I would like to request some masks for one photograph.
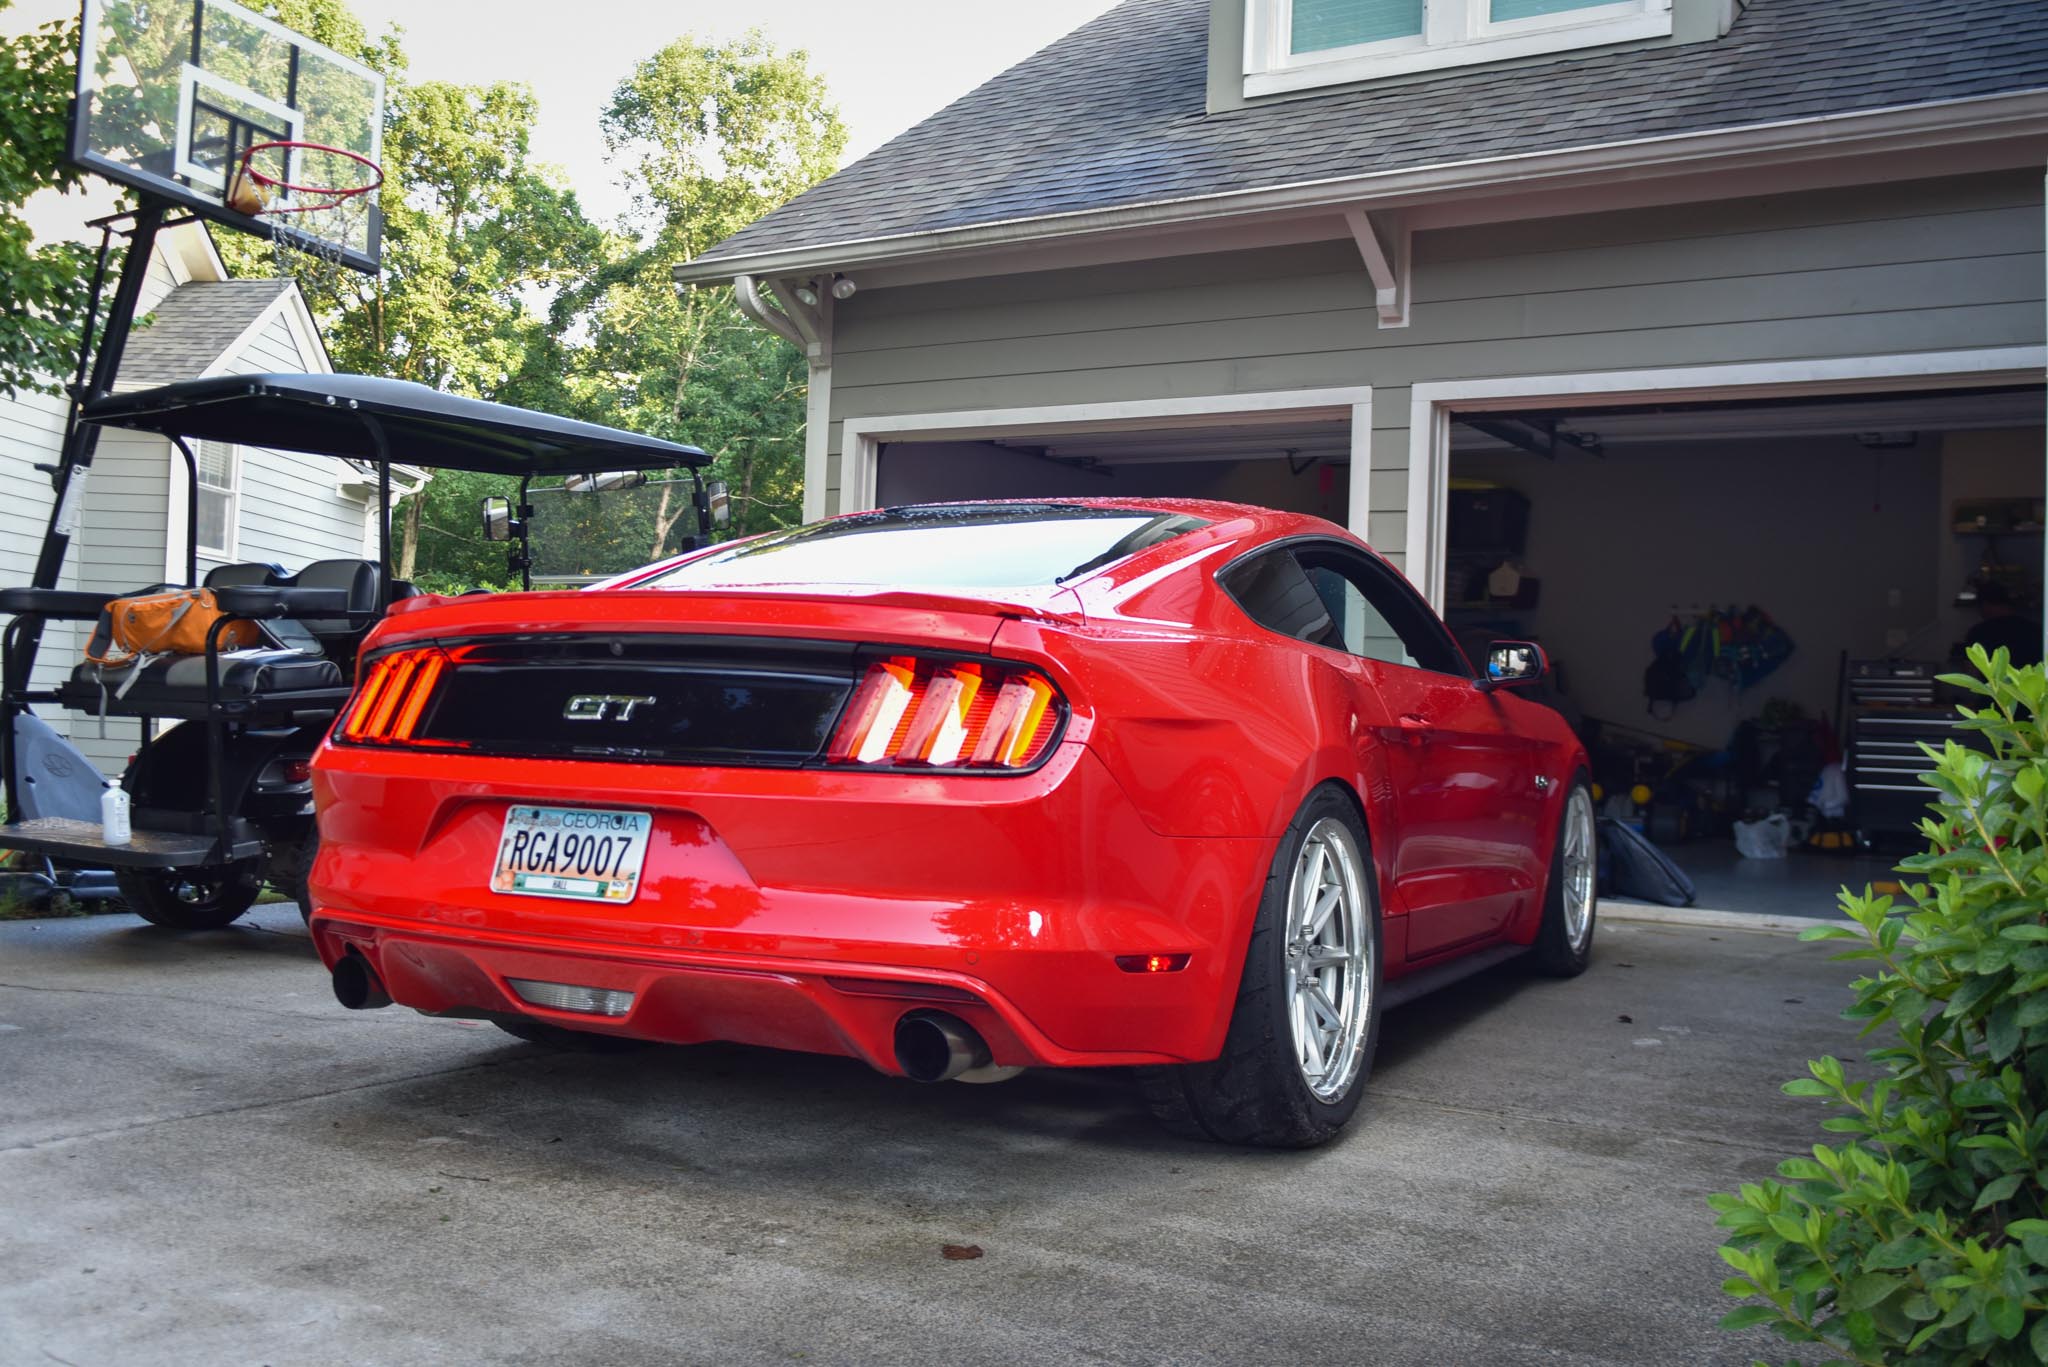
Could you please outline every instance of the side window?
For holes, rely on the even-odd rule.
[[[1419,667],[1417,657],[1395,628],[1368,598],[1358,584],[1331,565],[1316,564],[1304,567],[1305,576],[1338,625],[1340,648],[1351,654],[1410,667]]]
[[[1345,649],[1340,626],[1327,601],[1291,554],[1282,549],[1264,552],[1228,568],[1218,581],[1256,623],[1279,634],[1336,649]]]
[[[1341,545],[1308,543],[1293,548],[1293,556],[1341,629],[1341,648],[1364,657],[1440,673],[1467,676],[1469,672],[1453,639],[1436,615],[1412,589],[1384,567]]]

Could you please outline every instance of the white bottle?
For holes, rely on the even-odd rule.
[[[101,799],[103,838],[108,845],[125,845],[131,842],[132,835],[130,816],[130,795],[119,786],[110,786],[103,791]]]

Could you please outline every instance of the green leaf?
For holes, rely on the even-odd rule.
[[[2017,1190],[2026,1175],[2021,1173],[2011,1173],[1996,1179],[1985,1185],[1979,1193],[1972,1207],[1973,1210],[1981,1210],[1994,1203],[2008,1199]]]
[[[1730,1312],[1720,1319],[1719,1326],[1722,1330],[1737,1331],[1776,1320],[1781,1317],[1780,1311],[1772,1306],[1745,1306]]]
[[[1903,1278],[1879,1272],[1874,1272],[1857,1276],[1849,1282],[1841,1302],[1846,1308],[1863,1309],[1875,1306],[1906,1284]]]
[[[2019,1300],[2008,1297],[1997,1297],[1988,1302],[1984,1310],[1986,1321],[2001,1340],[2010,1340],[2016,1337],[2024,1326],[2024,1308]]]
[[[1986,1043],[1993,1061],[2002,1061],[2012,1056],[2020,1044],[2020,1029],[2017,1019],[2017,1003],[2004,1000],[1991,1011],[1986,1022]]]
[[[2048,941],[2048,926],[2036,923],[2028,923],[2005,927],[2000,933],[2003,938],[2024,941]]]
[[[1900,1269],[1913,1266],[1934,1253],[1935,1247],[1932,1241],[1921,1235],[1912,1234],[1878,1245],[1864,1256],[1864,1265],[1874,1270]]]

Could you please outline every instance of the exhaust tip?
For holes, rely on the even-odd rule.
[[[894,1037],[896,1061],[905,1075],[920,1082],[939,1082],[953,1079],[968,1071],[990,1064],[989,1050],[977,1032],[958,1018],[942,1012],[920,1010],[908,1013],[897,1022]]]
[[[352,1010],[376,1009],[392,1005],[392,999],[364,956],[354,949],[349,949],[335,965],[331,981],[335,998],[342,1007]]]

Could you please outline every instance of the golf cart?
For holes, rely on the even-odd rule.
[[[709,459],[701,450],[605,427],[450,395],[405,382],[349,375],[275,374],[213,377],[89,399],[78,412],[79,423],[161,434],[182,453],[187,475],[185,586],[144,586],[119,594],[38,587],[0,589],[0,613],[12,614],[0,646],[0,764],[7,807],[0,848],[43,858],[49,871],[110,869],[130,908],[154,923],[187,929],[223,926],[248,909],[266,880],[303,902],[317,837],[308,768],[313,750],[350,695],[357,648],[394,602],[418,593],[391,573],[391,464],[516,476],[519,500],[486,500],[485,533],[512,544],[508,562],[530,588],[533,481],[561,476],[571,488],[598,490],[645,481],[647,471],[668,471],[694,510],[697,536],[708,535],[725,500],[701,478]],[[195,441],[214,441],[333,457],[374,471],[378,493],[378,559],[321,561],[292,570],[261,563],[215,565],[200,577],[195,552],[199,494]],[[206,587],[222,615],[207,631],[203,653],[148,657],[117,674],[81,662],[56,686],[34,687],[32,674],[45,622],[97,622],[109,601],[168,588]],[[100,820],[105,782],[90,760],[34,712],[37,705],[55,705],[137,730],[138,747],[119,783],[132,802],[132,837],[110,842]],[[52,472],[59,491],[37,579],[52,581],[76,522],[85,469],[65,465]],[[261,644],[229,649],[222,634],[233,623],[255,623]]]

